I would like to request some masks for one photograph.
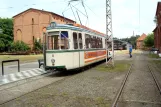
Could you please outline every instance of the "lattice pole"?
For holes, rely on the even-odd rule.
[[[108,52],[106,55],[106,63],[108,66],[110,61],[113,67],[114,65],[114,44],[113,39],[112,24],[112,17],[111,4],[111,0],[106,0],[106,37],[107,35],[106,44],[106,49],[107,53],[109,50],[109,46],[113,45],[112,46],[112,57],[109,62],[107,59],[108,57]]]

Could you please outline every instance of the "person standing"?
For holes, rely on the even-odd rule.
[[[129,53],[131,59],[132,56],[132,46],[129,47]]]

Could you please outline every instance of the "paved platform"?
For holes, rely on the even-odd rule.
[[[8,65],[4,65],[4,74],[6,75],[16,73],[18,72],[18,65],[17,64],[9,63],[5,63]],[[39,67],[38,62],[29,62],[31,63],[26,63],[20,64],[20,71],[25,71],[38,68]],[[0,65],[0,77],[2,74],[2,68]]]
[[[43,75],[41,74],[45,74],[48,72],[40,68],[35,68],[37,69],[34,69],[23,71],[10,74],[4,75],[5,76],[0,76],[0,86],[6,84],[13,82],[14,82],[25,79],[30,78],[36,76]]]

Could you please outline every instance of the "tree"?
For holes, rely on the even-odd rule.
[[[30,47],[22,41],[15,41],[17,42],[12,42],[11,47],[11,51],[14,52],[19,52],[20,51],[25,52],[31,49],[30,48]]]
[[[5,34],[0,34],[0,52],[7,51],[9,51],[12,41],[12,38],[9,36]]]
[[[151,47],[154,46],[154,33],[149,33],[151,34],[148,34],[144,41],[144,45],[147,47]]]
[[[153,21],[154,21],[155,24],[157,24],[157,17],[155,16]]]
[[[0,27],[3,31],[3,35],[4,34],[11,36],[13,40],[13,22],[12,18],[0,18]]]
[[[11,46],[11,44],[13,41],[13,22],[11,18],[0,18],[0,29],[2,29],[2,34],[0,34],[0,52],[7,51],[9,51]]]
[[[34,45],[33,50],[38,51],[42,51],[43,48],[41,42],[40,43],[41,39],[40,41],[35,40],[34,43]]]
[[[123,38],[120,40],[125,41],[129,43],[132,44],[133,47],[136,47],[136,40],[139,39],[137,38],[141,36],[137,35],[136,36],[132,36],[129,38]]]

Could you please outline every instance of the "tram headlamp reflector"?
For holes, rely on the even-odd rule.
[[[55,63],[55,59],[51,59],[51,62],[54,63]]]

